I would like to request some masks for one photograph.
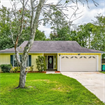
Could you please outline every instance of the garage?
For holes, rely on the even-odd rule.
[[[86,72],[88,71],[89,73],[91,71],[92,72],[97,71],[97,67],[98,69],[97,64],[97,58],[98,60],[97,55],[61,55],[60,62],[61,66],[60,64],[60,71],[68,71],[77,72],[75,71],[79,72],[77,71]]]

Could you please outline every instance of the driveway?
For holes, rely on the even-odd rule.
[[[90,91],[94,94],[102,101],[105,103],[105,74],[103,74],[99,72],[61,72],[62,74],[72,78],[74,78],[78,81]]]

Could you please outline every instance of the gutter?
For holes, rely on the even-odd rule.
[[[33,53],[98,53],[105,54],[105,52],[29,52],[30,54]],[[14,54],[16,52],[0,52],[0,54],[5,54],[3,53],[7,54],[10,53]],[[24,52],[19,52],[22,53]]]

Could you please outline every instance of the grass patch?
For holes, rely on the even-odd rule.
[[[17,73],[1,73],[0,76],[0,105],[104,105],[97,97],[90,92],[77,81],[74,79],[64,76],[60,74],[51,74],[33,73],[29,73],[27,74],[26,83],[26,88],[22,89],[19,88],[17,89],[14,88],[18,86],[19,78],[19,74]]]
[[[105,71],[100,71],[100,72],[105,74]]]

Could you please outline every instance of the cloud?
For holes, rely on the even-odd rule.
[[[45,27],[47,26],[40,25],[38,28],[39,30],[44,31],[45,34],[48,39],[50,34],[52,30],[52,29],[49,28],[51,27]]]
[[[0,7],[3,5],[4,6],[8,8],[9,7],[11,7],[10,0],[1,0]]]
[[[60,0],[47,0],[46,4],[52,3],[55,4]]]
[[[96,7],[91,9],[91,7],[89,8],[86,6],[84,7],[81,5],[79,6],[82,11],[83,9],[82,17],[74,22],[76,24],[84,24],[90,22],[92,22],[92,20],[95,20],[95,16],[98,16],[96,15],[101,14],[105,16],[105,7],[100,6],[102,7]]]

